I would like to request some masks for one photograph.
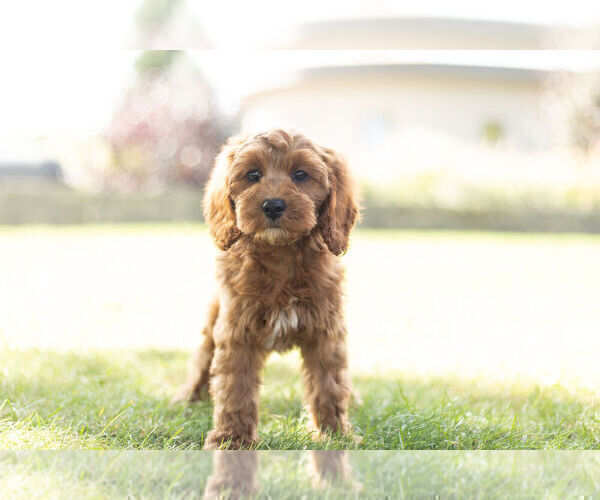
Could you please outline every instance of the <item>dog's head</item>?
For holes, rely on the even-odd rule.
[[[281,130],[275,130],[245,139],[237,137],[229,140],[219,155],[207,187],[205,202],[205,218],[211,234],[221,249],[226,250],[243,234],[250,236],[257,242],[281,246],[290,244],[311,233],[320,232],[329,250],[337,256],[347,250],[349,234],[354,224],[357,214],[355,187],[346,165],[334,151],[318,146],[300,134],[291,134]]]

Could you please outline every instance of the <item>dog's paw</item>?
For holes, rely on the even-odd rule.
[[[319,430],[314,424],[310,426],[310,433],[313,441],[320,442],[325,442],[336,436],[352,443],[353,445],[358,446],[363,443],[363,438],[354,432],[353,428],[350,422],[342,418],[342,422],[338,421],[333,425],[322,425]]]
[[[245,449],[255,449],[259,441],[258,440],[247,436],[243,436],[224,432],[219,432],[214,430],[209,432],[204,442],[203,449],[208,450],[217,450],[222,449],[234,450]]]
[[[339,437],[346,441],[350,447],[355,446],[360,446],[363,442],[363,437],[356,434],[351,430],[349,430],[342,433],[339,433]],[[328,429],[314,432],[311,433],[313,441],[324,443],[332,439],[336,434],[336,433]]]

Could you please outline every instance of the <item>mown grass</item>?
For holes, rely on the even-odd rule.
[[[316,486],[311,471],[311,452],[258,452],[256,474],[257,484],[256,498],[499,498],[532,499],[593,498],[600,490],[597,468],[600,463],[600,455],[581,452],[409,452],[347,452],[351,473],[347,480],[328,480]],[[65,451],[61,452],[0,452],[0,489],[7,498],[57,498],[84,498],[202,498],[208,478],[217,466],[214,454],[195,452],[131,452],[112,451],[96,452]],[[244,455],[250,460],[249,452],[231,452]]]
[[[313,440],[307,426],[307,415],[301,404],[302,387],[295,358],[272,359],[265,372],[265,383],[262,393],[259,432],[262,439],[259,449],[287,450],[333,448],[357,449],[456,450],[481,449],[600,449],[600,405],[591,393],[572,393],[559,386],[545,387],[501,386],[472,381],[431,378],[421,379],[402,374],[383,377],[369,376],[355,377],[354,384],[364,400],[362,406],[352,405],[350,415],[355,431],[363,439],[360,444],[338,435],[320,442]],[[80,355],[45,351],[17,351],[1,353],[0,392],[3,396],[0,413],[0,448],[5,449],[24,449],[39,448],[192,450],[201,448],[204,437],[211,427],[212,405],[208,402],[186,405],[169,405],[168,398],[184,376],[186,352],[146,351],[110,352]]]
[[[337,435],[323,441],[313,441],[301,401],[302,387],[297,354],[271,358],[267,366],[260,407],[260,449],[281,450],[328,448],[395,450],[445,450],[600,449],[600,379],[598,321],[600,289],[600,237],[584,235],[517,235],[493,233],[419,232],[358,230],[347,257],[349,349],[353,383],[365,402],[350,409],[350,418],[361,443]],[[186,406],[167,403],[184,378],[189,356],[196,343],[213,282],[213,247],[203,225],[126,225],[122,226],[0,228],[0,294],[0,449],[74,449],[199,450],[211,425],[212,405],[208,402]]]

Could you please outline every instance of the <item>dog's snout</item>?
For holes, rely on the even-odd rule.
[[[275,220],[281,216],[285,212],[286,208],[286,204],[284,200],[280,199],[266,199],[262,205],[262,209],[266,216],[271,220]]]

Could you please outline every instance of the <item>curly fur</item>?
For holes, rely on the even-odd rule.
[[[345,162],[334,151],[317,145],[302,135],[275,130],[254,137],[230,139],[218,157],[208,185],[205,200],[205,216],[210,233],[221,251],[217,258],[218,296],[210,309],[203,342],[196,356],[190,379],[177,398],[191,400],[201,398],[208,387],[214,400],[214,428],[205,439],[205,448],[218,448],[226,444],[234,449],[257,443],[258,393],[263,365],[269,351],[284,351],[298,345],[302,353],[306,398],[317,430],[347,432],[351,429],[346,415],[351,386],[348,377],[342,290],[344,275],[339,256],[347,250],[349,235],[358,213],[354,184]],[[282,198],[288,207],[277,221],[270,221],[261,210],[262,203],[269,198]],[[296,168],[305,171],[309,177],[305,182],[297,182],[291,177]],[[246,173],[256,168],[263,174],[259,182],[249,181]]]

